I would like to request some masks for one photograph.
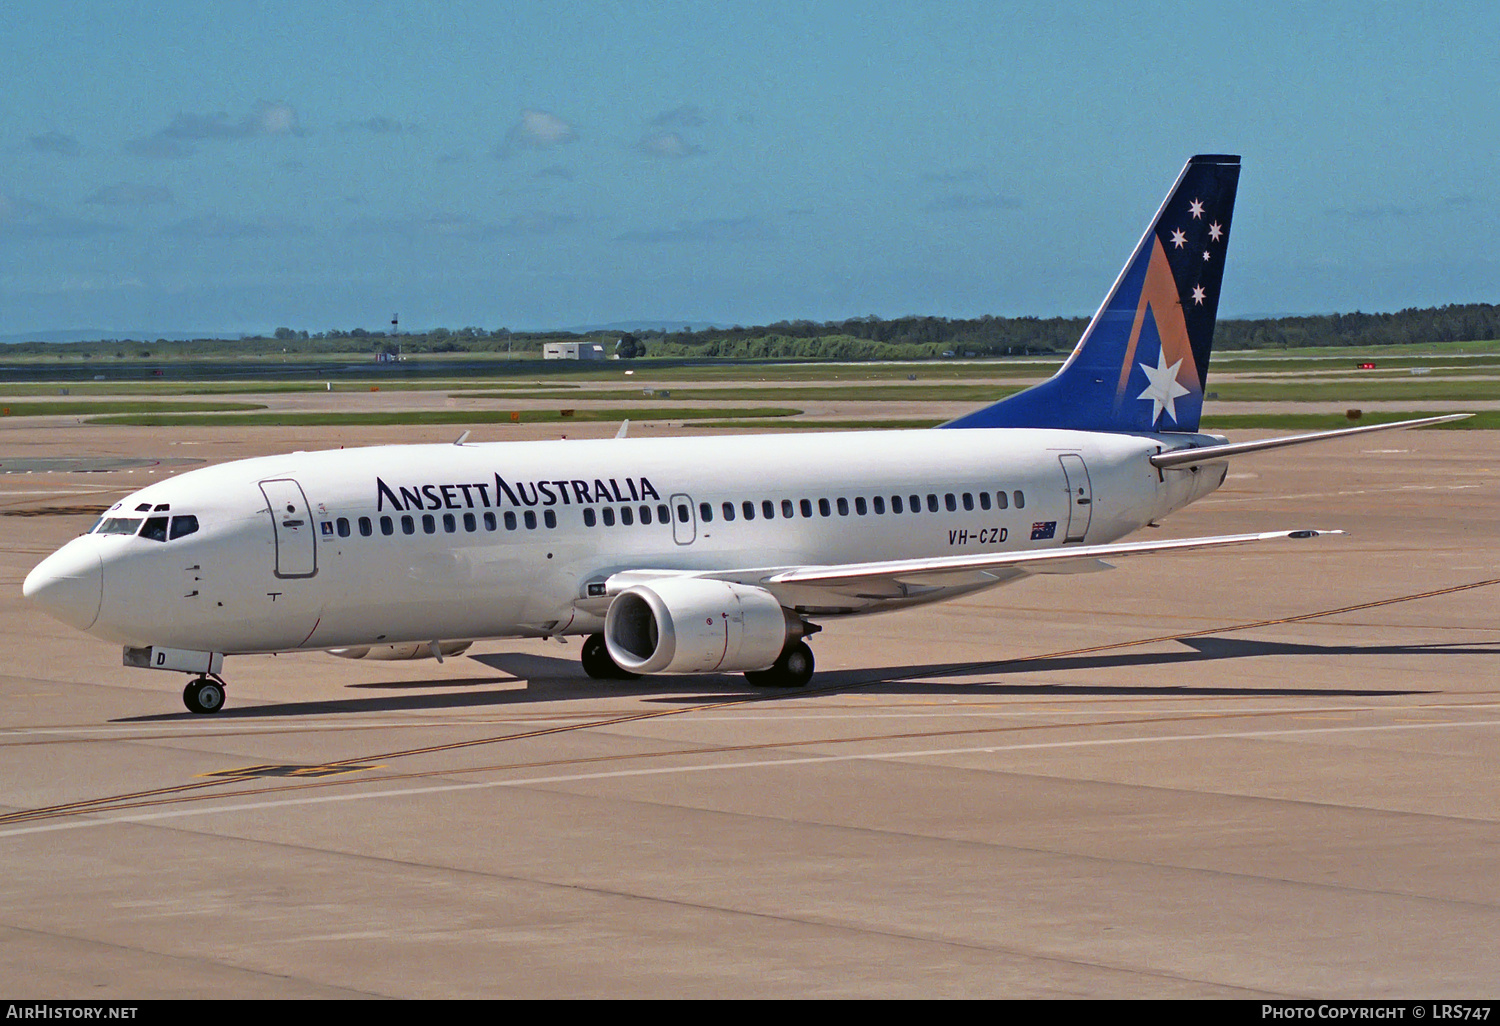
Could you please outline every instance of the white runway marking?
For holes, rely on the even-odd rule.
[[[1367,726],[1325,727],[1027,743],[938,749],[920,749],[897,752],[812,756],[690,766],[658,767],[443,785],[267,800],[230,805],[206,806],[107,818],[72,820],[0,830],[0,838],[129,823],[138,824],[208,815],[436,794],[679,774],[752,770],[857,761],[884,761],[948,756],[1165,743],[1249,739],[1450,728],[1500,727],[1500,719],[1470,722],[1410,723]]]

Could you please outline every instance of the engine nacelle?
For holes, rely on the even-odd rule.
[[[431,642],[405,642],[400,643],[327,649],[330,654],[349,659],[367,659],[387,661],[432,658],[434,655]],[[471,645],[471,641],[438,642],[438,655],[445,656],[462,653]]]
[[[756,587],[699,578],[668,578],[627,588],[613,599],[606,614],[604,635],[609,654],[621,669],[636,674],[766,670],[776,661],[790,638],[802,635],[802,622],[786,611],[769,591]]]

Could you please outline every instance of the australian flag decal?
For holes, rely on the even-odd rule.
[[[1047,521],[1045,522],[1034,522],[1032,526],[1030,539],[1033,541],[1054,539],[1057,521]]]

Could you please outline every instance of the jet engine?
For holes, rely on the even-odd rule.
[[[471,645],[471,641],[436,642],[437,651],[433,652],[434,642],[408,642],[327,649],[330,654],[349,659],[367,659],[387,661],[432,658],[436,656],[447,656],[462,653]]]
[[[800,619],[784,609],[773,595],[762,588],[700,578],[666,578],[630,587],[613,598],[606,615],[604,635],[609,655],[621,669],[634,674],[764,670],[774,664],[790,639],[805,633]]]

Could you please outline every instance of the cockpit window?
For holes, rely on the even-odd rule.
[[[174,539],[194,533],[199,529],[198,518],[194,515],[180,515],[172,518],[170,533],[170,538]]]
[[[147,518],[139,536],[164,543],[167,539],[168,525],[169,518],[164,516]]]
[[[136,533],[142,522],[140,518],[116,517],[102,519],[96,533],[105,534],[132,535]]]

